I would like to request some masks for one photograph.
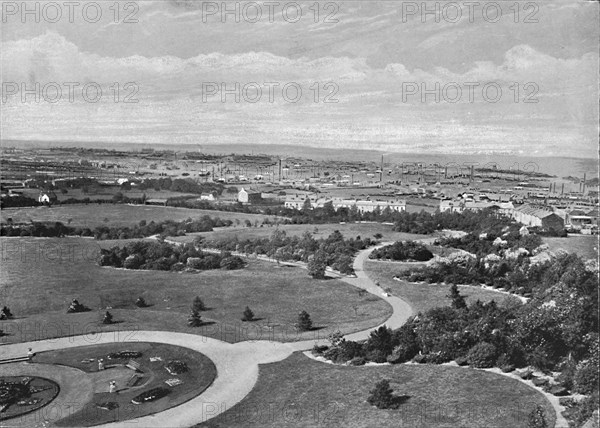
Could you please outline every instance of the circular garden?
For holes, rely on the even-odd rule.
[[[21,416],[34,411],[50,403],[59,393],[59,386],[54,382],[44,378],[27,376],[5,377],[0,377],[0,421]]]

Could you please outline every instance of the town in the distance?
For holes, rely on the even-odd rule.
[[[487,162],[444,162],[442,155],[439,161],[387,161],[383,154],[379,163],[349,159],[318,159],[243,153],[220,154],[147,148],[128,150],[59,147],[21,149],[9,146],[2,148],[2,208],[63,205],[78,203],[105,203],[155,205],[293,216],[294,210],[330,207],[340,216],[346,218],[353,212],[379,214],[391,212],[448,212],[479,211],[489,208],[506,215],[529,227],[537,227],[554,236],[573,234],[593,235],[598,233],[598,180],[597,171],[559,175],[540,171],[540,166],[532,162],[498,163],[491,156]]]

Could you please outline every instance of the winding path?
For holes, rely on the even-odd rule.
[[[159,331],[137,331],[135,332],[120,332],[119,337],[128,338],[124,341],[153,342],[185,347],[204,354],[213,361],[217,369],[217,377],[211,386],[200,395],[183,404],[155,414],[125,421],[101,425],[106,428],[135,426],[160,428],[179,426],[189,426],[206,421],[228,410],[249,394],[258,380],[259,365],[280,361],[290,356],[293,352],[311,349],[315,343],[325,343],[326,339],[284,343],[273,341],[248,341],[232,344],[208,337],[183,333]],[[84,384],[83,395],[76,396],[71,388],[60,394],[55,401],[46,407],[54,407],[52,412],[46,412],[46,418],[40,417],[22,423],[15,419],[10,426],[45,427],[72,412],[73,406],[84,406],[89,400]],[[25,355],[30,347],[39,352],[91,345],[87,336],[83,335],[7,345],[0,347],[3,359]],[[375,247],[360,251],[353,263],[357,278],[339,278],[344,281],[380,297],[384,296],[384,291],[370,280],[362,268],[372,250],[390,244],[383,243]],[[393,296],[383,297],[393,308],[393,315],[382,324],[394,329],[398,328],[413,314],[410,306],[400,298]],[[41,369],[46,374],[49,369],[39,364],[20,363],[5,365],[3,369],[11,366],[11,372],[20,375],[39,374]],[[94,337],[94,344],[115,343],[115,335],[109,332]],[[353,341],[367,339],[373,328],[347,335],[346,338]],[[69,385],[70,381],[62,384]]]

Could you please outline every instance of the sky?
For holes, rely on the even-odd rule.
[[[2,107],[1,139],[101,142],[117,147],[120,142],[175,144],[288,144],[312,147],[368,149],[399,152],[511,154],[592,158],[598,157],[598,3],[578,0],[525,2],[427,2],[428,12],[420,1],[284,2],[213,2],[185,0],[131,2],[83,1],[71,11],[61,2],[29,2],[32,9],[38,4],[40,16],[24,13],[21,2],[2,2],[1,47]]]

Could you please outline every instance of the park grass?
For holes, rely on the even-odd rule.
[[[421,239],[427,237],[424,235],[412,234],[393,231],[393,225],[380,223],[334,223],[330,224],[295,224],[285,225],[243,228],[219,228],[209,232],[192,233],[181,237],[168,238],[180,242],[192,242],[196,236],[201,236],[208,240],[214,240],[231,238],[236,237],[239,239],[247,239],[268,238],[276,229],[285,231],[288,236],[300,236],[307,231],[312,233],[316,239],[325,238],[335,231],[340,231],[345,238],[354,238],[358,236],[365,238],[369,237],[373,240],[375,234],[379,233],[384,236],[381,240],[388,241]]]
[[[276,217],[259,214],[251,214],[221,211],[144,205],[110,204],[91,204],[78,204],[48,207],[34,207],[5,209],[0,212],[3,224],[10,217],[14,223],[45,222],[60,222],[73,226],[93,228],[100,226],[132,226],[137,224],[142,220],[158,222],[169,220],[180,221],[190,218],[195,219],[205,215],[212,217],[218,217],[225,220],[239,221],[243,223],[247,220],[260,223],[267,217],[274,221]]]
[[[0,342],[18,342],[98,331],[152,330],[173,331],[205,335],[230,342],[261,339],[265,340],[292,341],[322,338],[339,328],[345,334],[377,326],[391,315],[391,308],[384,300],[372,295],[361,296],[356,288],[337,279],[316,280],[309,277],[305,269],[252,260],[245,269],[231,271],[215,270],[192,273],[124,270],[97,266],[96,261],[99,247],[110,243],[79,238],[2,238],[0,243],[15,246],[16,250],[6,248],[0,279],[0,304],[9,306],[16,318],[11,321],[0,321],[0,328],[9,334],[0,338]],[[187,319],[194,296],[200,296],[209,310],[200,313],[206,324],[197,328],[187,327]],[[293,327],[301,310],[309,312],[316,330],[298,334]],[[65,314],[73,297],[90,308],[90,312]],[[248,305],[259,320],[248,323],[241,323],[242,312]],[[100,322],[108,307],[118,324],[105,325]],[[140,295],[151,307],[139,309],[133,304]],[[58,244],[59,250],[43,250],[42,244],[51,247]],[[65,258],[59,257],[63,249]]]
[[[181,404],[200,394],[211,385],[217,375],[216,367],[209,358],[198,352],[172,345],[136,342],[134,343],[114,343],[73,348],[38,353],[34,358],[36,363],[57,364],[73,367],[82,370],[91,379],[95,389],[92,401],[88,403],[80,410],[57,422],[57,426],[75,427],[96,425],[116,421],[121,421],[156,413]],[[132,388],[126,388],[126,381],[133,371],[121,368],[109,368],[113,364],[127,364],[126,360],[107,360],[108,353],[124,350],[141,351],[143,356],[134,360],[140,363],[143,376],[142,383]],[[143,392],[159,386],[171,389],[170,394],[158,400],[140,405],[131,404],[131,399]],[[175,359],[185,362],[189,370],[184,374],[173,376],[163,366],[169,361]],[[97,361],[85,363],[84,360],[102,358],[108,367],[102,372],[98,371]],[[114,402],[118,404],[118,408],[111,410],[100,409],[95,405],[106,402]],[[117,378],[118,394],[108,394],[108,382]],[[183,384],[169,388],[164,381],[176,377],[182,380]],[[149,362],[151,356],[160,356],[164,361]]]
[[[224,413],[200,425],[207,428],[234,427],[314,427],[318,426],[353,427],[375,427],[482,428],[527,427],[528,414],[537,403],[543,407],[549,427],[554,426],[555,414],[551,405],[541,393],[516,380],[489,372],[467,368],[442,365],[422,365],[408,364],[353,367],[326,364],[309,359],[301,353],[295,353],[284,361],[260,366],[259,379],[252,392],[239,403]],[[405,397],[398,410],[379,410],[366,402],[369,392],[378,380],[388,379],[396,395]]]
[[[562,249],[570,253],[575,253],[585,259],[591,259],[596,260],[598,259],[599,237],[598,235],[588,235],[572,236],[562,238],[556,237],[542,237],[543,243],[549,246],[550,251],[555,251]]]
[[[370,260],[365,263],[364,269],[368,276],[374,281],[379,281],[381,287],[385,289],[389,288],[392,294],[399,297],[407,302],[413,310],[413,313],[423,312],[436,307],[447,306],[451,303],[447,296],[449,292],[449,285],[418,283],[412,283],[404,280],[398,281],[392,279],[402,270],[416,268],[425,264],[423,263],[404,263],[384,261],[372,261]],[[474,286],[467,287],[459,287],[459,291],[466,299],[469,304],[479,300],[484,302],[494,300],[499,303],[510,297],[509,295],[486,289]]]

